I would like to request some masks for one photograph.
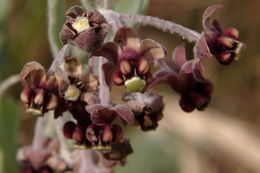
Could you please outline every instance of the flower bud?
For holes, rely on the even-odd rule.
[[[108,124],[106,124],[103,126],[103,130],[102,141],[105,142],[111,142],[112,140],[113,135],[110,127]]]
[[[206,102],[206,100],[203,96],[196,92],[192,91],[189,95],[190,99],[192,103],[195,107],[202,107]]]
[[[236,40],[240,39],[239,38],[239,31],[237,29],[233,28],[228,28],[224,30],[223,33],[224,36],[230,37]]]
[[[179,102],[180,105],[182,109],[186,112],[192,112],[195,108],[189,101],[185,96],[182,96]]]
[[[218,37],[217,40],[220,44],[230,49],[234,47],[235,40],[231,38],[224,36],[220,36],[222,37]]]
[[[228,52],[224,52],[222,53],[221,53],[218,55],[216,57],[219,62],[224,65],[228,65],[233,61],[234,57],[234,53]]]
[[[76,126],[74,131],[72,137],[75,141],[79,143],[82,142],[83,142],[84,134],[84,130],[82,125],[78,124],[76,125],[78,126]]]
[[[65,137],[71,139],[73,136],[74,130],[75,132],[76,124],[74,122],[70,121],[69,121],[65,123],[63,129],[63,133]]]

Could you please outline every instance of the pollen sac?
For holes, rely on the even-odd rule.
[[[76,86],[72,85],[71,84],[65,92],[64,98],[67,100],[72,101],[77,101],[81,93],[81,92]]]

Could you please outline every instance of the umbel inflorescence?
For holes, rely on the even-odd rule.
[[[84,149],[90,149],[97,151],[87,156],[93,159],[94,168],[105,171],[118,164],[124,165],[127,156],[133,152],[128,138],[124,136],[123,125],[139,126],[142,131],[156,130],[158,123],[163,117],[164,104],[163,99],[155,90],[155,86],[160,83],[166,83],[180,96],[179,103],[181,108],[187,112],[191,112],[195,109],[202,111],[209,104],[213,90],[213,85],[211,81],[203,77],[201,60],[205,58],[214,58],[224,65],[232,63],[237,57],[243,44],[238,41],[240,33],[234,28],[222,29],[217,21],[209,18],[221,5],[214,5],[206,9],[203,16],[203,30],[200,34],[171,22],[148,16],[120,14],[110,10],[101,10],[102,14],[97,10],[88,11],[82,7],[74,6],[68,9],[66,13],[66,20],[60,32],[60,39],[64,46],[59,53],[48,70],[37,62],[30,62],[25,65],[20,74],[20,78],[24,88],[21,94],[21,100],[26,106],[26,112],[35,116],[46,117],[46,113],[52,112],[55,119],[62,119],[63,114],[68,112],[72,115],[70,119],[63,123],[63,136],[74,143],[73,149],[64,147],[65,141],[45,138],[36,146],[25,147],[19,150],[17,158],[21,166],[21,172],[25,173],[61,171],[76,171],[83,172],[84,163],[84,156],[77,154]],[[185,47],[184,43],[177,47],[170,58],[166,58],[166,49],[159,43],[151,39],[140,39],[138,33],[132,28],[122,24],[128,20],[153,25],[159,27],[162,23],[162,28],[180,34],[190,41],[195,42],[194,51],[194,57],[186,58]],[[125,94],[121,97],[125,104],[119,104],[112,102],[109,98],[110,90],[115,85],[125,87]],[[80,59],[71,49],[79,49],[86,52],[85,59]],[[115,35],[111,42],[110,35]],[[114,120],[120,118],[122,122]],[[68,154],[64,156],[65,149]]]

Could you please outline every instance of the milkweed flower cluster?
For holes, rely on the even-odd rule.
[[[78,6],[71,7],[66,13],[66,20],[60,33],[60,39],[66,49],[69,46],[85,51],[89,57],[87,63],[88,69],[99,68],[99,75],[90,70],[86,70],[86,66],[73,52],[65,53],[62,49],[49,70],[45,70],[43,66],[37,62],[29,62],[23,68],[20,75],[21,82],[24,88],[20,96],[22,101],[26,106],[26,112],[36,116],[45,117],[47,112],[53,111],[54,118],[62,119],[63,114],[68,111],[72,117],[63,124],[63,134],[65,138],[73,142],[75,149],[91,149],[98,152],[99,161],[104,167],[109,168],[119,164],[124,165],[127,156],[133,152],[129,139],[124,134],[123,126],[139,126],[142,131],[156,130],[163,115],[163,110],[165,106],[162,96],[154,88],[160,83],[166,83],[180,96],[179,103],[181,108],[187,112],[191,112],[195,109],[202,111],[209,105],[214,84],[203,76],[203,67],[200,61],[204,58],[215,57],[221,64],[228,65],[237,57],[243,44],[238,41],[238,30],[231,28],[222,30],[217,21],[209,19],[213,12],[221,6],[216,5],[208,8],[203,15],[203,22],[204,30],[197,39],[194,49],[194,57],[187,59],[184,43],[174,50],[171,58],[166,58],[166,49],[159,43],[151,39],[145,39],[141,40],[137,32],[129,26],[122,26],[117,29],[113,41],[106,41],[108,32],[113,32],[108,30],[111,21],[96,10],[88,11]],[[46,172],[71,170],[75,168],[59,156],[60,151],[56,148],[55,153],[49,145],[50,140],[47,145],[43,145],[37,150],[30,148],[21,149],[18,161],[22,164],[21,172]],[[109,93],[114,85],[125,87],[125,93],[122,97],[123,104],[118,104],[109,100]],[[53,166],[48,160],[55,156],[57,165]],[[89,62],[98,59],[95,57],[104,57],[99,59],[99,66]]]

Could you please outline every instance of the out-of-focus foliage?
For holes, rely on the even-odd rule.
[[[116,4],[115,5],[114,10],[120,12],[134,14],[143,13],[146,9],[149,2],[149,0],[118,0]]]
[[[20,117],[17,103],[12,99],[7,97],[3,97],[0,101],[0,154],[0,172],[2,173],[6,173],[8,172],[13,173],[17,172],[17,165],[13,163],[17,162],[16,161],[15,158],[15,154],[17,147],[17,137],[19,121]]]

